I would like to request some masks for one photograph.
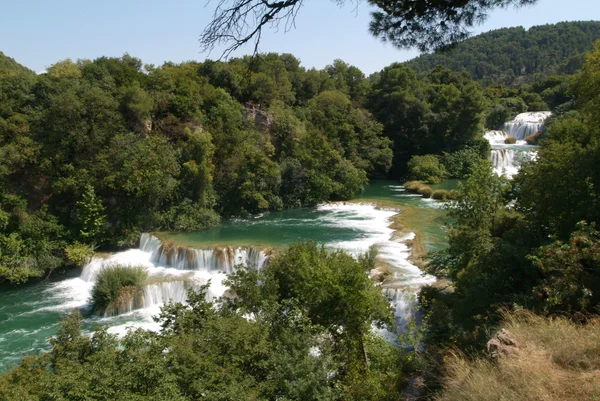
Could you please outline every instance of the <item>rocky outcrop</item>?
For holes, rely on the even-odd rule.
[[[270,127],[272,123],[272,116],[265,112],[256,108],[252,107],[245,107],[244,112],[244,118],[253,120],[255,128],[257,131],[265,133],[266,135],[270,135]]]
[[[502,328],[498,333],[487,342],[487,354],[490,359],[495,360],[499,358],[513,354],[515,354],[519,352],[520,345],[508,331]]]

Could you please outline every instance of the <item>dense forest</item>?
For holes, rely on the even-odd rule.
[[[263,270],[241,268],[227,279],[232,294],[213,303],[206,300],[207,287],[189,291],[187,304],[172,303],[161,309],[159,333],[137,329],[121,339],[100,327],[91,336],[81,335],[81,316],[75,312],[64,321],[48,353],[26,357],[20,365],[0,377],[0,398],[10,400],[238,400],[398,400],[411,375],[421,375],[433,400],[538,399],[592,399],[596,396],[600,355],[596,329],[600,302],[600,169],[600,41],[578,68],[562,70],[557,61],[522,86],[482,85],[466,72],[439,66],[417,73],[404,64],[393,64],[368,78],[357,68],[337,59],[323,70],[305,69],[293,55],[264,54],[259,57],[151,66],[131,56],[58,62],[39,76],[2,54],[0,58],[0,280],[4,285],[24,283],[82,263],[95,250],[130,245],[144,230],[201,230],[218,224],[221,218],[313,205],[323,201],[349,199],[360,193],[370,178],[387,176],[398,179],[421,174],[434,181],[450,177],[464,178],[452,202],[447,202],[449,248],[429,255],[424,270],[451,282],[451,289],[425,285],[418,296],[424,316],[421,328],[398,336],[401,348],[384,340],[375,329],[391,328],[392,313],[381,291],[365,273],[375,266],[371,252],[356,259],[340,251],[329,251],[314,243],[298,243],[275,255]],[[554,115],[543,134],[537,158],[525,163],[512,181],[496,175],[487,159],[489,149],[480,136],[485,128],[496,128],[520,111],[552,110]],[[555,348],[534,355],[549,364],[524,367],[506,357],[512,365],[479,360],[490,332],[505,320],[514,333]],[[554,318],[516,317],[523,310]],[[544,382],[547,367],[564,370]],[[561,29],[595,24],[556,24]],[[572,387],[556,389],[556,381]]]
[[[22,283],[80,263],[94,250],[131,245],[143,231],[194,231],[216,226],[221,218],[314,205],[324,201],[349,199],[360,193],[371,177],[387,177],[395,179],[431,177],[431,181],[466,177],[471,167],[489,156],[489,145],[481,136],[485,128],[494,129],[523,111],[552,110],[558,116],[571,112],[574,107],[574,75],[544,76],[516,89],[504,86],[483,87],[467,74],[439,66],[420,76],[404,64],[395,63],[368,77],[357,68],[338,59],[322,70],[304,68],[294,55],[272,53],[220,62],[210,61],[152,66],[127,54],[120,58],[101,57],[95,60],[59,61],[39,76],[8,57],[0,54],[0,212],[0,282]]]
[[[0,178],[2,186],[0,230],[0,281],[18,283],[49,274],[56,269],[78,264],[95,248],[123,247],[136,241],[140,232],[158,230],[193,231],[215,226],[221,217],[244,216],[261,212],[314,205],[323,201],[350,199],[362,191],[370,177],[401,177],[412,154],[439,153],[451,154],[470,146],[473,160],[487,157],[487,145],[480,140],[487,103],[481,88],[467,76],[440,67],[421,80],[410,69],[396,63],[385,69],[372,84],[359,69],[337,59],[323,70],[305,69],[293,55],[264,54],[256,58],[245,57],[223,62],[204,61],[152,66],[130,56],[59,62],[38,76],[3,55],[0,73]]]
[[[445,51],[422,55],[405,63],[420,75],[426,74],[440,64],[455,71],[466,71],[477,81],[487,86],[499,84],[513,87],[532,82],[541,77],[563,74],[574,74],[584,62],[584,54],[592,49],[594,42],[600,38],[600,22],[588,21],[586,22],[565,22],[532,27],[527,30],[521,27],[499,29],[481,34],[459,43]]]

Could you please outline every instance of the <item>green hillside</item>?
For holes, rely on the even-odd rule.
[[[34,74],[34,72],[30,70],[26,67],[16,62],[14,59],[7,56],[2,52],[0,50],[0,71],[5,71],[24,72]]]
[[[449,50],[422,55],[405,63],[419,74],[425,74],[439,64],[457,71],[469,71],[473,78],[486,85],[498,84],[513,85],[530,82],[538,75],[546,76],[563,73],[572,74],[582,65],[585,52],[591,51],[594,42],[600,38],[600,21],[588,21],[586,22],[564,22],[552,25],[535,26],[526,31],[523,27],[505,28],[484,33],[466,40]]]

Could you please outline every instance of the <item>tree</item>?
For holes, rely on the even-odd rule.
[[[483,22],[493,8],[534,4],[538,0],[451,0],[447,1],[407,0],[369,0],[368,3],[378,8],[372,15],[370,30],[373,35],[400,48],[417,47],[421,52],[444,47],[465,39],[469,36],[468,28]],[[254,53],[258,53],[258,46],[265,26],[278,29],[283,22],[285,32],[293,28],[295,19],[302,5],[304,0],[219,0],[211,22],[204,30],[199,40],[203,51],[209,51],[218,45],[227,45],[222,56],[227,57],[234,51],[254,39]],[[332,0],[339,5],[349,3],[358,5],[361,0]]]
[[[88,184],[82,197],[77,203],[77,209],[78,219],[80,223],[80,228],[79,235],[86,243],[94,245],[105,229],[106,219],[105,209],[100,198],[96,194],[93,187]]]

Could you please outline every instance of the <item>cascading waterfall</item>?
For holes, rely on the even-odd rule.
[[[228,247],[216,247],[212,249],[193,249],[185,247],[180,247],[162,243],[159,239],[145,232],[140,239],[140,249],[151,254],[151,262],[159,266],[170,267],[182,270],[198,270],[202,269],[210,271],[221,271],[229,274],[233,273],[237,265],[247,265],[259,269],[263,268],[268,258],[267,250],[254,247],[240,247],[236,248]]]
[[[493,164],[495,172],[499,175],[504,175],[510,178],[516,174],[524,161],[535,160],[537,153],[537,146],[528,145],[525,138],[543,129],[545,120],[552,114],[548,111],[540,112],[521,113],[511,121],[504,124],[504,131],[489,131],[484,134],[484,138],[488,140],[492,148],[490,158]],[[506,144],[506,139],[511,137],[516,139],[515,144]]]
[[[140,309],[154,309],[171,301],[186,302],[188,289],[197,288],[211,280],[211,285],[207,295],[211,300],[224,294],[225,288],[222,283],[225,275],[233,273],[238,265],[245,265],[259,269],[264,268],[269,256],[266,250],[253,247],[216,247],[212,249],[195,249],[175,246],[163,243],[155,236],[145,233],[140,238],[139,249],[132,249],[114,254],[107,258],[94,258],[84,267],[78,280],[84,282],[89,292],[103,267],[118,265],[128,267],[141,266],[146,269],[150,277],[150,283],[141,289],[126,289],[122,297],[105,311],[104,317],[116,316]]]
[[[146,234],[141,236],[139,247],[92,259],[77,277],[65,277],[59,281],[40,283],[21,289],[26,295],[20,297],[0,292],[0,312],[11,311],[1,316],[0,335],[0,370],[15,365],[24,354],[48,350],[47,338],[55,334],[58,326],[58,312],[66,312],[73,309],[91,309],[90,296],[98,275],[105,266],[140,266],[146,269],[149,275],[148,283],[140,288],[125,288],[109,311],[103,316],[83,313],[82,330],[87,334],[97,325],[109,324],[109,333],[124,334],[132,327],[156,331],[161,329],[160,324],[152,319],[160,313],[160,307],[171,300],[185,303],[188,289],[202,286],[210,280],[207,297],[211,299],[227,295],[228,288],[224,285],[225,273],[234,269],[236,264],[247,262],[261,269],[268,262],[269,253],[259,247],[242,247],[170,250],[171,256],[161,254],[174,247],[163,243],[157,237]],[[397,209],[378,208],[372,203],[359,204],[335,202],[324,204],[310,210],[283,212],[281,216],[266,215],[247,220],[235,221],[215,243],[226,243],[232,237],[239,244],[241,235],[235,234],[238,226],[245,232],[262,232],[261,236],[250,239],[283,247],[299,238],[311,239],[323,243],[329,248],[341,249],[357,255],[373,248],[377,249],[377,268],[371,273],[387,277],[382,285],[394,308],[399,329],[404,329],[418,311],[413,309],[418,289],[425,283],[436,279],[424,275],[409,261],[412,234],[402,236],[391,228],[392,217],[398,213]],[[404,191],[399,185],[385,185],[392,190],[388,198],[396,200]],[[389,341],[398,341],[396,333],[389,332]],[[401,203],[413,203],[412,199],[400,199]]]
[[[518,140],[524,140],[528,136],[535,134],[543,129],[545,120],[553,114],[549,111],[541,111],[539,112],[528,112],[519,114],[511,121],[505,123],[504,128],[508,133],[508,136],[516,138]]]

